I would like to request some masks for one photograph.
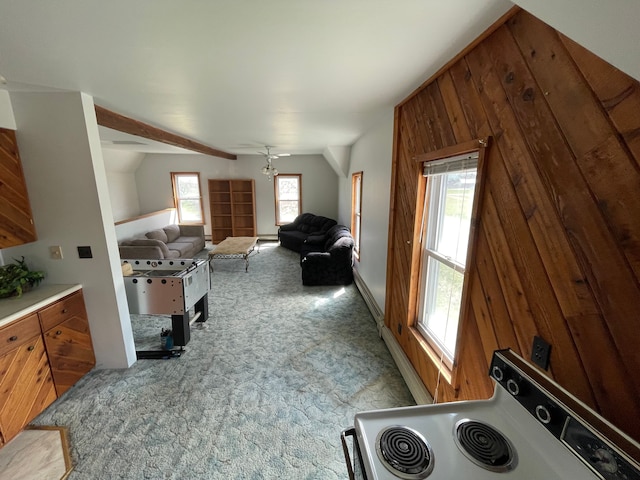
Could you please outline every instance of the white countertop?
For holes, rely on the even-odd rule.
[[[79,284],[48,284],[34,287],[31,291],[23,294],[19,297],[12,297],[0,299],[0,327],[5,326],[14,321],[38,310],[64,297],[81,289],[83,287]]]

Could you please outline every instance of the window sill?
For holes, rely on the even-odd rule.
[[[427,356],[433,364],[436,369],[440,371],[441,378],[445,380],[451,387],[455,389],[453,385],[454,374],[454,370],[449,368],[445,363],[441,362],[440,354],[434,350],[424,338],[418,329],[411,327],[408,329],[422,350]]]

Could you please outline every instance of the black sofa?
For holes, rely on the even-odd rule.
[[[323,236],[313,236],[308,238],[307,242],[301,247],[301,257],[302,279],[303,285],[350,285],[353,280],[353,256],[354,240],[348,228],[342,225],[335,225]]]
[[[300,252],[303,245],[309,236],[324,236],[330,228],[337,224],[336,220],[310,213],[303,213],[297,217],[292,223],[280,226],[278,233],[278,237],[281,246],[285,247],[294,251]]]

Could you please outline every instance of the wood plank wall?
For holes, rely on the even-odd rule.
[[[439,378],[438,401],[487,398],[493,389],[488,376],[488,363],[494,350],[509,347],[528,359],[535,334],[553,344],[548,375],[636,439],[640,440],[640,278],[640,84],[524,11],[518,10],[482,41],[396,107],[387,288],[386,321],[431,393],[435,391],[439,373],[411,329],[415,317],[420,246],[412,242],[422,189],[421,168],[414,160],[415,155],[487,136],[492,137],[476,233],[476,253],[469,267],[470,300],[459,345],[459,361],[452,384]]]
[[[15,130],[0,128],[0,249],[7,248],[35,241],[37,236],[33,220],[32,213],[23,170],[18,148]]]

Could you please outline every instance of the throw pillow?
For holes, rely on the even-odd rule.
[[[171,243],[176,241],[175,240],[180,236],[180,229],[178,225],[171,225],[164,227],[164,231],[166,235],[167,239],[167,243]]]
[[[156,229],[158,230],[153,230],[146,233],[146,238],[150,239],[158,240],[165,243],[169,242],[166,234],[164,230],[160,229]]]

